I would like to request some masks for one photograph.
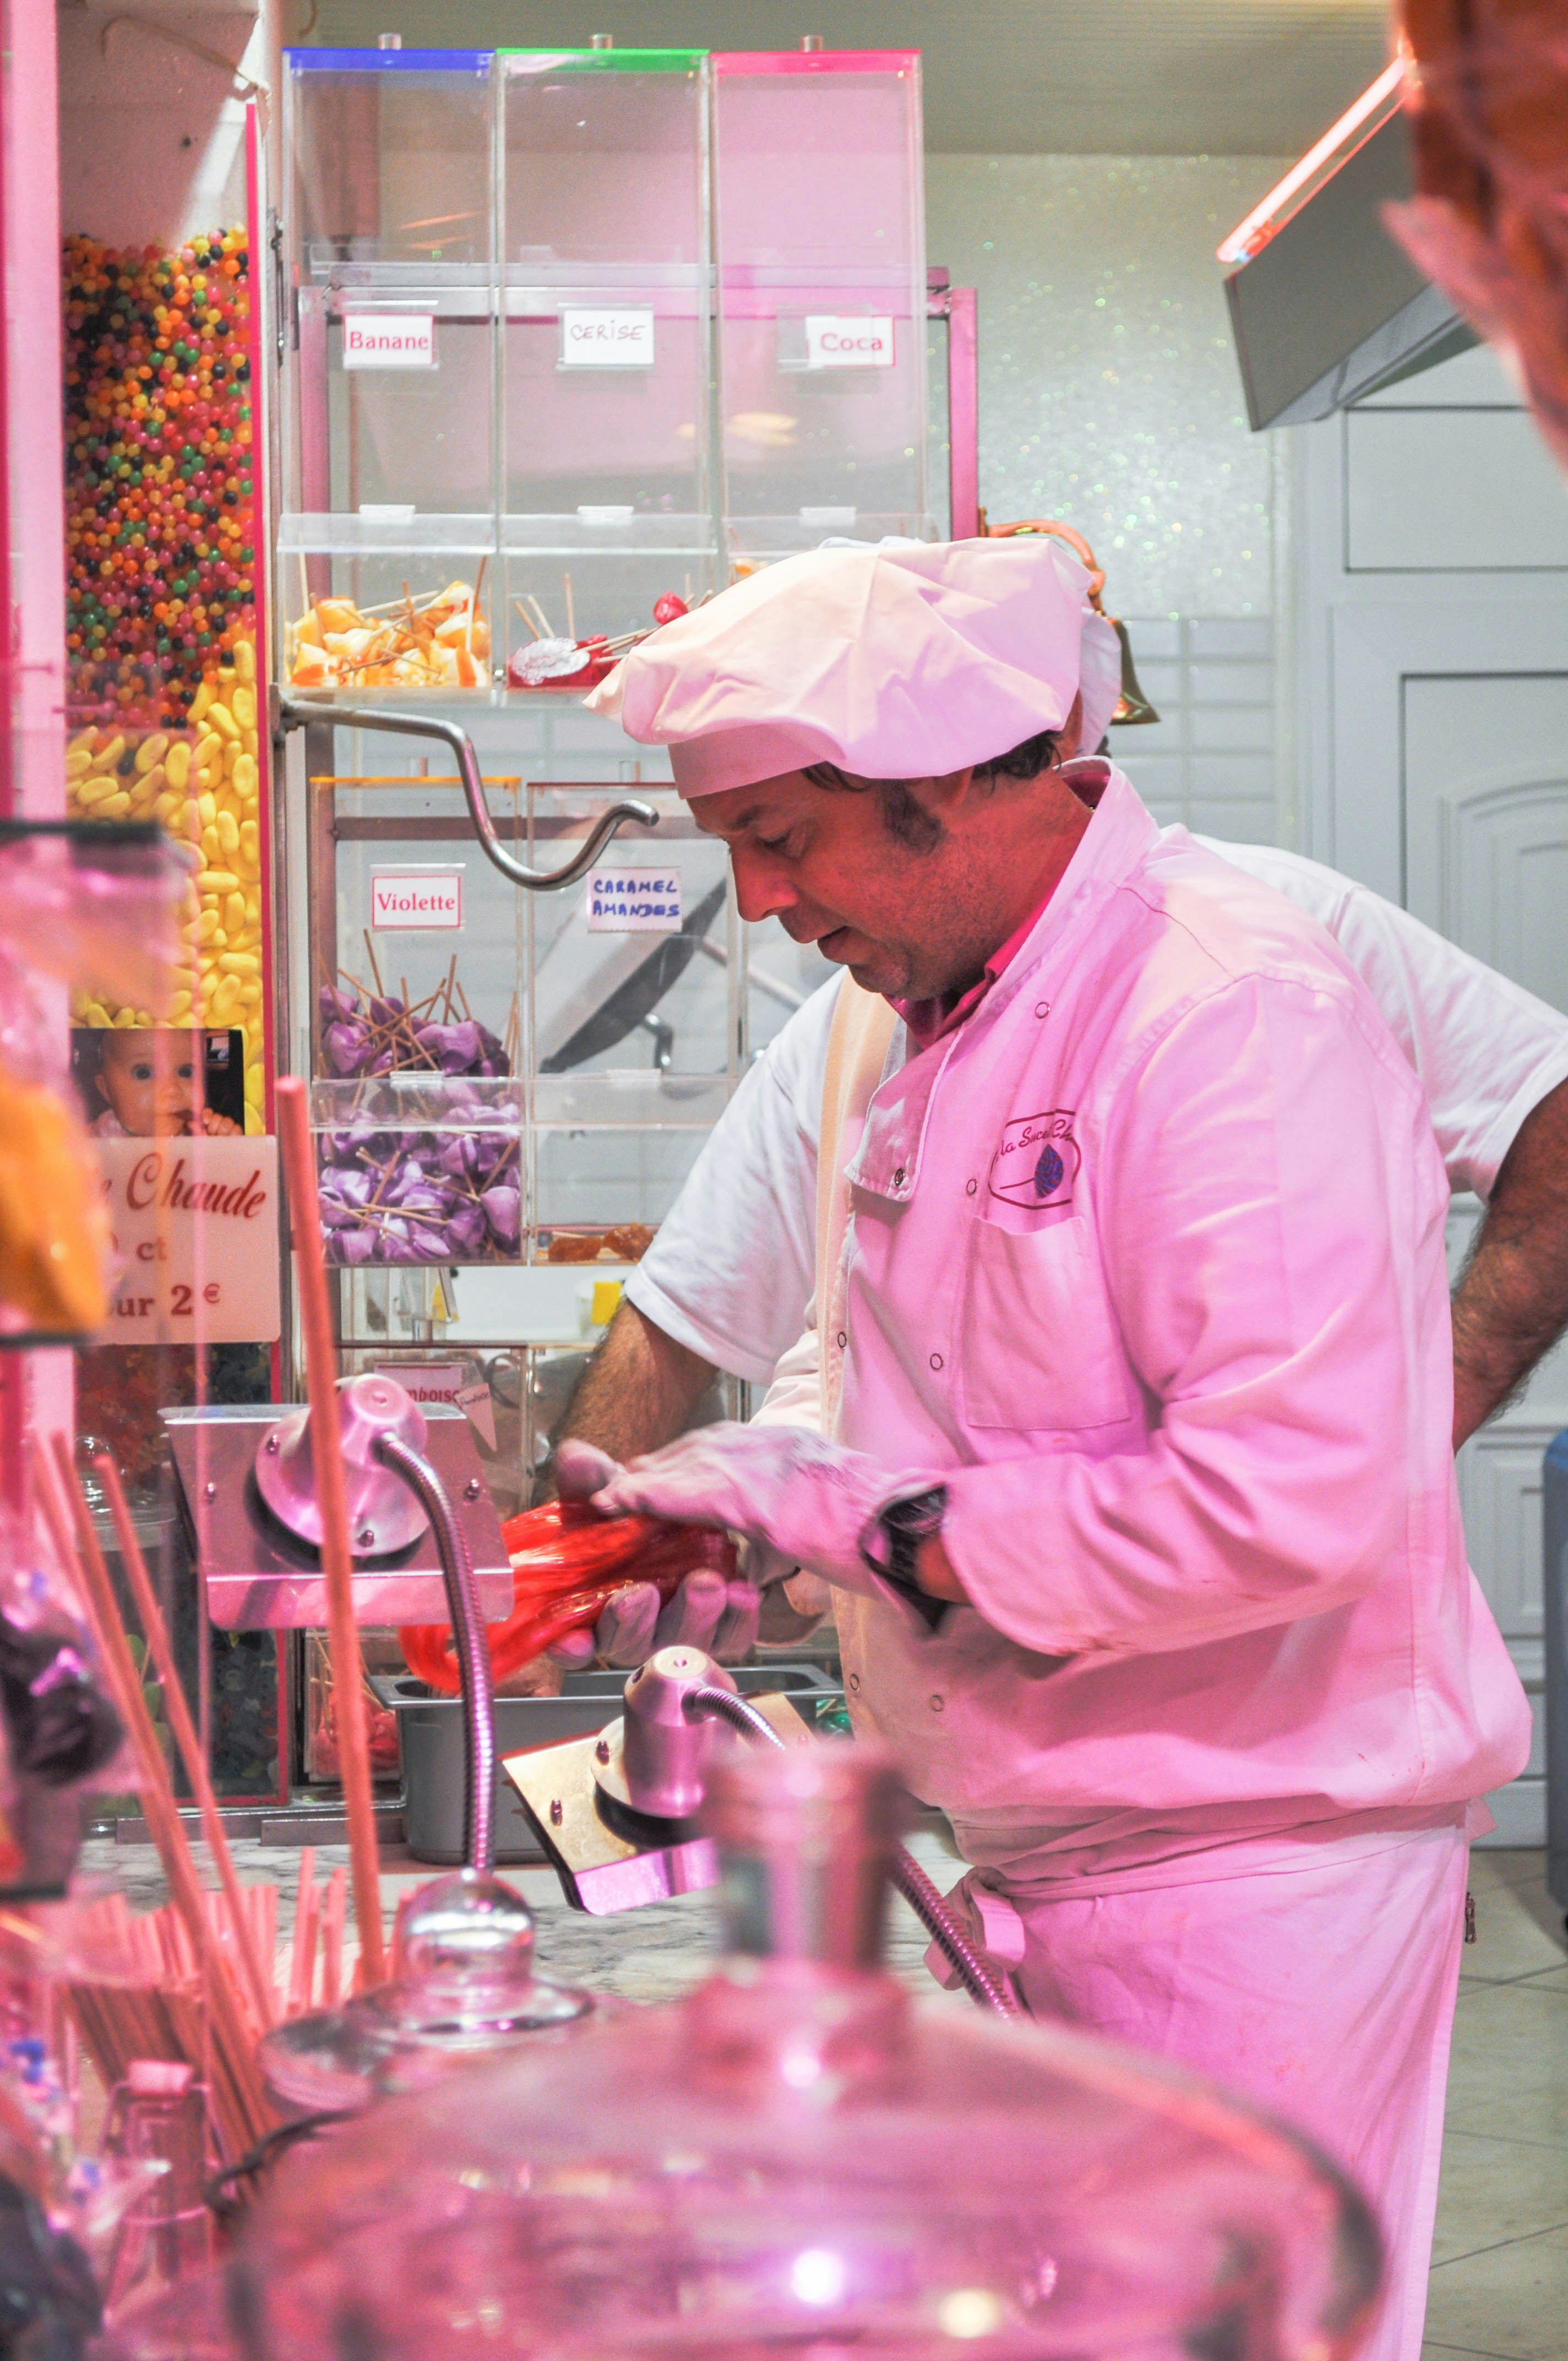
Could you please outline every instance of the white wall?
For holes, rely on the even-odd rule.
[[[1162,716],[1158,726],[1117,731],[1112,748],[1158,817],[1236,840],[1291,840],[1293,815],[1275,634],[1276,590],[1288,566],[1288,478],[1270,437],[1248,430],[1214,247],[1284,169],[1277,158],[927,157],[927,254],[980,293],[981,491],[992,522],[1054,514],[1085,533],[1107,573],[1106,603],[1129,621],[1141,683]]]

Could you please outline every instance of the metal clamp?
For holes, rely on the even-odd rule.
[[[532,892],[559,890],[581,880],[622,825],[633,822],[652,829],[658,825],[658,811],[641,799],[627,798],[599,814],[579,851],[560,870],[543,873],[517,861],[501,847],[487,803],[476,750],[466,730],[442,719],[373,708],[319,705],[280,695],[278,700],[279,727],[284,731],[312,726],[354,728],[439,740],[455,756],[468,810],[479,844],[492,865],[515,885]]]

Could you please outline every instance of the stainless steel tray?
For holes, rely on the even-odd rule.
[[[412,1675],[371,1675],[369,1683],[379,1703],[399,1714],[405,1784],[404,1841],[417,1859],[455,1865],[463,1860],[464,1746],[460,1699],[436,1696]],[[497,1772],[495,1814],[497,1860],[503,1862],[545,1861],[514,1787],[500,1767],[503,1758],[596,1732],[620,1716],[627,1673],[593,1669],[566,1675],[559,1697],[497,1698],[495,1708]],[[742,1694],[785,1693],[808,1725],[840,1702],[844,1693],[815,1664],[776,1661],[731,1668]]]

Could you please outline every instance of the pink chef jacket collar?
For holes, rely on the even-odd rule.
[[[1062,881],[1058,879],[1057,886],[1036,905],[986,963],[981,978],[956,1000],[943,997],[915,1001],[894,999],[891,1004],[905,1023],[918,1050],[927,1049],[961,1026],[976,1010],[1032,934],[1043,912]],[[1111,778],[1111,766],[1104,759],[1091,756],[1064,765],[1063,775],[1077,796],[1093,811]]]

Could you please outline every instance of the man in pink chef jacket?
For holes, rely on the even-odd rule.
[[[1518,1773],[1529,1747],[1528,1705],[1465,1559],[1452,1457],[1453,1359],[1442,1237],[1449,1190],[1414,1072],[1332,939],[1279,895],[1154,820],[1111,765],[1062,762],[1077,733],[1088,577],[1055,541],[817,551],[764,570],[641,644],[591,701],[670,756],[698,823],[729,844],[743,917],[775,915],[903,1018],[836,1146],[847,1189],[820,1298],[823,1431],[764,1423],[705,1428],[624,1468],[581,1443],[560,1446],[558,1478],[605,1505],[736,1528],[764,1566],[811,1568],[833,1585],[853,1719],[897,1745],[916,1793],[946,1812],[966,1859],[970,1912],[1031,2009],[1058,2012],[1208,2070],[1315,2133],[1378,2202],[1392,2255],[1378,2361],[1417,2354],[1424,2304],[1470,1835],[1483,1794]]]

